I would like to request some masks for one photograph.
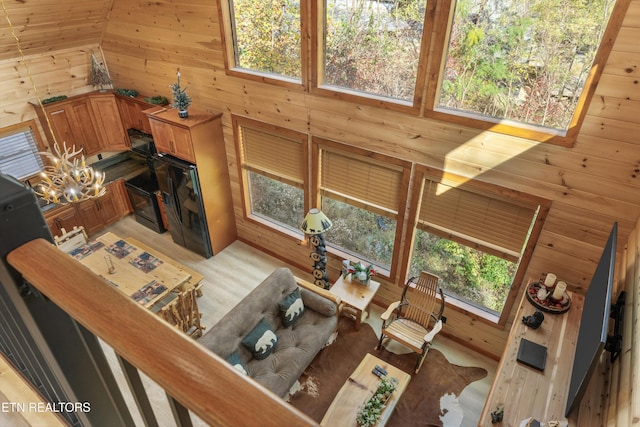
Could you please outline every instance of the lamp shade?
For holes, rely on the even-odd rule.
[[[300,227],[303,232],[307,234],[317,234],[324,233],[332,227],[332,222],[323,212],[316,208],[312,208],[307,214],[305,218]]]

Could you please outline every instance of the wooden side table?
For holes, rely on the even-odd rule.
[[[341,298],[341,313],[351,313],[355,320],[355,329],[359,330],[361,323],[368,317],[368,308],[380,286],[380,283],[370,279],[369,285],[365,285],[355,281],[351,282],[351,274],[344,278],[341,275],[331,288],[330,292]]]

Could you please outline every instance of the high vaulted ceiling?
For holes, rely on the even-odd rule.
[[[20,41],[20,45],[25,56],[39,54],[91,44],[99,44],[113,0],[0,0],[2,7],[2,12],[0,16],[0,61],[20,56],[11,28]]]

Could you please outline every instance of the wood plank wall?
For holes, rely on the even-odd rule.
[[[121,87],[134,87],[143,93],[169,95],[168,85],[173,82],[178,66],[196,106],[224,112],[225,139],[239,235],[243,239],[303,267],[310,264],[307,247],[299,242],[267,230],[243,219],[237,166],[230,117],[231,113],[369,149],[469,177],[505,186],[553,200],[547,221],[533,255],[527,276],[532,278],[550,270],[569,283],[572,290],[584,292],[614,219],[620,221],[620,236],[628,236],[640,212],[639,182],[640,152],[636,136],[640,130],[640,95],[637,83],[640,46],[636,43],[640,30],[640,0],[633,0],[576,145],[570,149],[467,128],[382,109],[314,95],[227,76],[224,71],[224,60],[216,3],[204,0],[147,2],[115,0],[101,45],[114,80]],[[496,328],[458,311],[448,310],[447,330],[461,340],[495,357],[500,356],[508,330]],[[399,286],[385,282],[378,301],[384,305],[398,297]],[[335,278],[337,265],[333,262],[329,269]]]
[[[114,0],[100,45],[116,88],[134,88],[146,95],[170,95],[169,87],[179,67],[195,107],[223,112],[224,133],[239,235],[242,239],[304,268],[310,265],[309,248],[301,242],[267,230],[243,219],[238,173],[230,116],[235,114],[357,146],[461,175],[512,188],[552,200],[551,208],[526,276],[536,277],[552,271],[569,283],[572,290],[582,292],[588,284],[613,221],[620,221],[621,242],[631,233],[640,212],[640,153],[637,136],[640,132],[640,91],[638,83],[640,55],[640,0],[633,0],[574,148],[566,148],[469,128],[397,112],[319,96],[228,76],[224,72],[224,59],[216,2],[209,0],[160,0],[155,2]],[[467,313],[449,309],[446,333],[495,358],[500,357],[510,325],[503,329],[492,326]],[[13,83],[0,82],[3,95],[0,122],[8,124],[31,118],[25,102],[34,98],[21,82],[24,74],[14,59],[0,62],[0,71]],[[51,94],[71,94],[91,90],[71,81],[64,84],[65,77],[76,76],[77,82],[82,82],[80,69],[48,69],[51,57],[62,58],[84,58],[88,67],[86,52],[90,45],[43,55],[41,59],[42,75],[39,79],[52,88]],[[401,277],[384,283],[376,302],[385,305],[399,296]],[[337,277],[338,259],[330,265],[331,278]]]
[[[45,55],[41,54],[26,55],[23,63],[16,49],[14,58],[0,60],[0,123],[0,128],[36,118],[35,112],[29,102],[37,103],[38,96],[41,100],[60,95],[71,96],[92,91],[93,87],[86,83],[90,72],[90,55],[93,51],[98,59],[104,61],[99,44],[91,44],[69,49],[59,50]]]

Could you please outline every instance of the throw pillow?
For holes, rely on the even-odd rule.
[[[236,351],[226,358],[226,361],[232,365],[234,369],[235,369],[239,372],[245,375],[248,375],[248,372],[237,351]]]
[[[301,296],[299,287],[295,290],[278,303],[282,318],[282,322],[285,327],[292,325],[304,312],[304,305]]]
[[[263,318],[242,340],[242,344],[248,348],[256,359],[261,360],[265,359],[272,351],[275,347],[277,343],[277,337],[267,321]]]

